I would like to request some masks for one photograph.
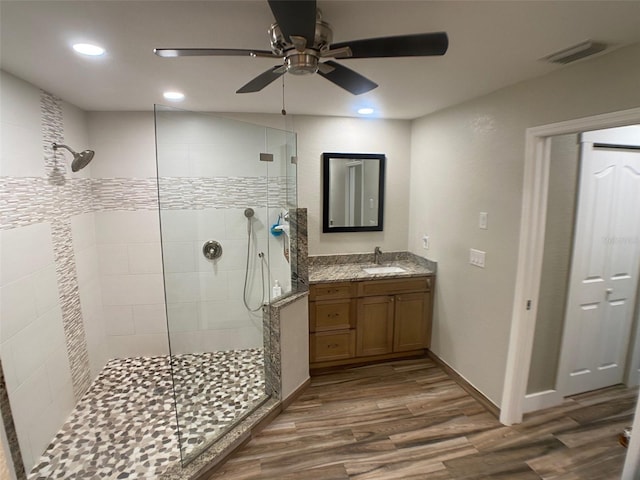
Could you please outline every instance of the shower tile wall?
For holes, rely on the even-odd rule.
[[[87,142],[82,112],[3,72],[0,94],[0,129],[2,133],[0,169],[0,354],[5,381],[0,388],[5,389],[11,399],[15,429],[25,465],[29,468],[47,445],[88,385],[90,377],[79,295],[82,286],[76,273],[73,248],[70,241],[71,223],[76,212],[83,212],[87,204],[85,180],[79,179],[75,182],[58,182],[65,174],[48,177],[60,164],[46,150],[46,145],[65,138],[61,120],[62,110],[69,115],[70,125],[67,129],[68,136],[83,145]],[[80,236],[85,230],[85,226],[79,225],[76,229]],[[16,452],[19,446],[13,443],[9,446]],[[90,292],[85,290],[88,304]],[[11,443],[12,432],[7,431]]]
[[[163,232],[165,236],[165,245],[168,313],[172,347],[176,352],[185,353],[215,349],[225,350],[232,348],[253,348],[262,346],[262,335],[256,324],[261,322],[261,311],[253,315],[248,313],[242,302],[247,245],[247,222],[242,208],[229,209],[177,210],[163,212]],[[223,256],[214,263],[202,256],[202,244],[208,240],[216,240],[223,245]],[[251,282],[252,307],[259,306],[258,282]],[[258,249],[264,249],[260,236],[264,237],[264,227],[256,223],[256,234],[258,238]],[[257,264],[253,260],[251,268],[255,269]]]
[[[158,216],[157,211],[104,211],[95,213],[96,223],[97,254],[102,290],[102,301],[105,321],[104,325],[107,341],[108,358],[116,358],[146,355],[160,355],[168,353],[167,331],[165,317]]]
[[[63,326],[62,312],[58,299],[58,289],[50,225],[41,223],[25,227],[1,231],[2,261],[0,288],[1,305],[0,346],[7,390],[12,401],[12,410],[20,444],[28,467],[47,445],[74,405],[75,401]]]
[[[262,345],[262,313],[259,308],[262,300],[267,302],[274,279],[279,279],[284,288],[289,288],[290,268],[283,254],[284,238],[271,237],[269,230],[282,208],[267,209],[266,204],[286,206],[286,178],[280,171],[283,154],[274,150],[274,163],[259,162],[259,152],[271,151],[264,127],[242,124],[202,114],[161,110],[157,121],[161,212],[167,295],[168,318],[172,349],[179,353],[235,348],[254,348]],[[247,286],[249,306],[258,312],[248,312],[243,303],[243,296],[247,250],[247,220],[243,212],[247,206],[254,209],[252,242],[249,257],[251,274]],[[223,255],[215,262],[205,259],[201,248],[208,239],[222,243]],[[265,291],[262,298],[258,252],[269,254],[269,265],[264,265]]]

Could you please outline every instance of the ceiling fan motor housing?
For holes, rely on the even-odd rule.
[[[316,73],[318,70],[319,58],[312,54],[296,52],[286,56],[285,65],[288,72],[295,75],[304,75]]]
[[[292,41],[287,41],[277,23],[272,24],[269,30],[271,48],[274,54],[280,56],[285,56],[285,65],[287,72],[296,75],[304,75],[316,73],[318,70],[319,60],[322,51],[329,50],[332,39],[332,31],[329,24],[317,19],[315,26],[314,44],[311,46],[296,44]]]

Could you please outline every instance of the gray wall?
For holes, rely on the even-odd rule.
[[[410,251],[438,261],[438,285],[436,293],[432,350],[495,403],[501,402],[512,315],[520,228],[526,128],[640,106],[640,45],[636,44],[597,58],[570,65],[548,75],[515,85],[414,121],[411,139],[410,206],[408,243]],[[468,264],[469,247],[486,251],[486,268],[481,269]],[[489,213],[489,230],[478,229],[478,216],[481,211]],[[431,249],[423,251],[421,238],[425,234],[430,235]]]

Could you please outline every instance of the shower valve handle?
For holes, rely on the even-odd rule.
[[[222,247],[220,243],[214,240],[211,240],[204,243],[202,250],[203,254],[207,259],[212,260],[219,258],[222,254]]]

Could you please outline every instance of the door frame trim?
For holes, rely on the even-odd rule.
[[[520,233],[516,279],[509,344],[504,385],[501,406],[500,421],[507,426],[522,422],[528,376],[530,368],[542,266],[546,218],[547,194],[549,178],[550,150],[550,137],[559,135],[578,133],[585,131],[640,124],[640,108],[632,109],[528,128],[525,139],[525,158]],[[636,436],[638,449],[640,456],[640,436]],[[527,310],[528,300],[532,306]]]

